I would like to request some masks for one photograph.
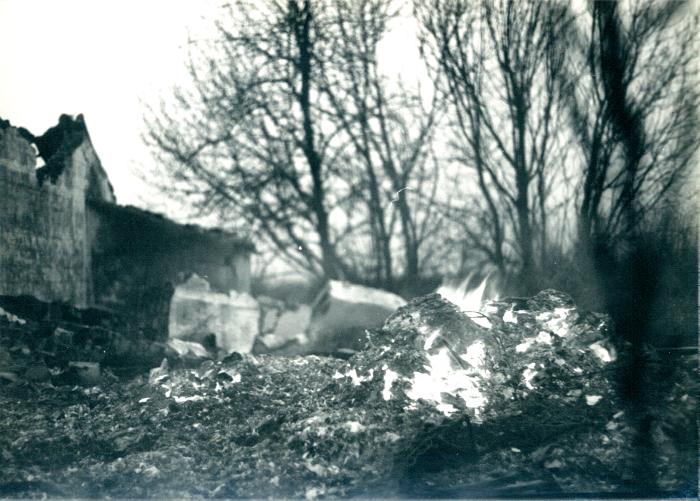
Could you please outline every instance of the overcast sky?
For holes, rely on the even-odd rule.
[[[140,163],[149,161],[149,156],[140,139],[144,103],[156,104],[160,95],[166,95],[173,84],[184,77],[183,57],[188,31],[202,29],[202,16],[213,9],[214,2],[207,0],[186,1],[182,0],[0,0],[0,89],[0,116],[39,135],[57,123],[60,113],[84,114],[90,135],[99,156],[110,177],[120,203],[140,205],[147,192],[133,173]]]
[[[84,114],[92,141],[114,187],[119,203],[164,208],[136,175],[140,165],[152,161],[141,141],[143,104],[157,104],[160,97],[170,95],[172,86],[186,77],[183,64],[188,33],[198,36],[206,35],[209,24],[204,18],[214,15],[220,0],[0,0],[0,89],[0,116],[39,135],[57,123],[60,113]],[[387,43],[383,64],[410,77],[415,75],[415,62],[418,58],[414,32],[410,26],[400,25]]]

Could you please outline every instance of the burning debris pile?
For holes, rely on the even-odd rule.
[[[380,350],[386,360],[385,372],[392,383],[387,391],[395,386],[412,400],[423,400],[435,403],[436,409],[448,416],[460,411],[469,414],[472,421],[479,423],[491,417],[503,417],[505,412],[518,414],[523,409],[514,407],[513,402],[520,404],[529,399],[545,398],[551,401],[572,404],[585,401],[588,406],[595,406],[604,398],[611,400],[614,394],[606,366],[615,359],[615,351],[607,335],[607,321],[600,315],[579,316],[568,297],[554,291],[545,291],[521,303],[510,300],[489,303],[476,316],[483,322],[488,319],[489,328],[479,326],[438,294],[426,296],[412,302],[409,308],[403,308],[389,318],[383,329],[369,336],[373,348],[357,358],[372,356],[374,350]],[[414,358],[407,364],[405,349],[396,349],[403,346],[415,347]]]
[[[629,411],[618,398],[612,380],[624,361],[610,340],[607,317],[578,311],[566,295],[545,290],[532,298],[507,298],[472,307],[465,313],[436,293],[416,299],[395,311],[382,327],[367,332],[367,346],[348,360],[313,356],[284,358],[268,355],[231,355],[218,362],[209,360],[194,368],[173,368],[165,361],[146,376],[125,381],[107,380],[94,387],[30,385],[27,396],[3,391],[0,403],[8,411],[0,424],[0,451],[4,465],[0,478],[0,495],[22,496],[46,494],[88,497],[264,497],[425,496],[454,497],[546,495],[599,492],[633,493],[631,463],[641,451],[634,449]],[[659,399],[656,434],[657,450],[652,452],[660,490],[693,496],[696,488],[695,449],[677,436],[694,435],[695,397],[692,371],[684,371],[685,379]]]

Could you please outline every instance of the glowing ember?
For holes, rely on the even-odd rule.
[[[460,358],[479,371],[482,375],[487,376],[486,372],[483,368],[486,360],[486,351],[485,342],[478,340],[468,347],[465,354],[460,355]]]
[[[535,366],[535,363],[530,363],[524,371],[522,375],[525,386],[530,390],[534,390],[535,388],[532,383],[532,381],[539,371],[534,370]]]
[[[433,343],[437,338],[440,334],[440,331],[441,330],[437,329],[429,335],[426,339],[424,343],[424,350],[429,350],[432,346]],[[418,330],[420,331],[427,328],[423,326]]]
[[[536,320],[545,323],[550,331],[560,337],[566,337],[569,332],[570,322],[568,319],[569,313],[573,312],[573,308],[560,308],[555,308],[553,312],[543,312],[536,317]]]
[[[602,396],[596,395],[586,395],[586,401],[587,405],[592,406],[596,405],[602,398]]]
[[[532,345],[532,340],[525,340],[525,341],[519,344],[515,347],[516,352],[519,353],[523,353],[529,350]]]
[[[589,346],[589,348],[602,362],[607,363],[611,362],[616,360],[616,354],[614,348],[612,348],[609,350],[604,347],[599,343],[594,343]]]
[[[366,427],[357,421],[349,421],[344,424],[346,429],[351,433],[357,433],[365,430]]]
[[[544,331],[540,331],[534,340],[538,342],[551,345],[552,343],[552,338],[550,334],[548,332]]]
[[[516,346],[515,349],[517,353],[523,353],[529,350],[534,343],[538,343],[552,345],[552,338],[550,334],[544,331],[540,331],[537,336],[526,338],[525,337],[524,341]]]
[[[513,308],[508,309],[503,316],[503,321],[507,323],[512,323],[517,324],[517,318],[514,314],[513,312]]]
[[[340,372],[336,371],[332,378],[336,379],[340,379],[348,377],[352,380],[353,385],[360,386],[364,382],[373,380],[374,369],[370,369],[367,376],[358,376],[356,369],[353,368],[345,374],[341,374]]]

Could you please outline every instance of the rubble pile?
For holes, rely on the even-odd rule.
[[[634,449],[629,411],[617,396],[613,377],[625,361],[612,341],[607,317],[578,311],[569,297],[554,291],[545,291],[531,298],[509,298],[485,304],[479,312],[463,312],[436,293],[416,299],[395,311],[380,328],[368,330],[365,347],[347,360],[312,355],[292,357],[232,353],[219,361],[205,360],[195,366],[177,366],[166,359],[153,364],[149,374],[126,380],[103,378],[99,384],[78,386],[25,383],[25,393],[0,392],[0,405],[9,410],[0,422],[0,495],[18,496],[129,497],[289,497],[311,499],[330,497],[438,497],[561,496],[591,492],[633,495],[631,463],[641,451]],[[657,450],[653,451],[659,486],[667,496],[697,494],[696,452],[682,432],[695,435],[696,373],[679,366],[678,384],[659,397],[656,418]],[[1,313],[2,326],[20,320]],[[25,328],[16,324],[13,336]],[[6,391],[19,383],[7,382]]]
[[[46,303],[27,296],[21,297],[6,297],[0,297],[0,380],[21,386],[28,381],[58,385],[67,384],[95,384],[101,382],[103,377],[132,376],[157,363],[170,352],[165,344],[152,341],[130,333],[124,321],[117,316],[100,310],[82,310],[59,303]]]

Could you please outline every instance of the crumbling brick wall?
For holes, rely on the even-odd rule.
[[[39,183],[37,176],[37,152],[31,141],[32,137],[26,130],[13,127],[8,122],[0,120],[0,295],[28,294],[47,301],[65,301],[82,307],[90,303],[90,252],[86,234],[86,213],[85,208],[86,174],[91,162],[97,161],[87,137],[71,151],[67,152],[66,162],[72,165],[52,182]]]

